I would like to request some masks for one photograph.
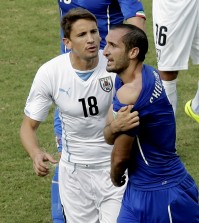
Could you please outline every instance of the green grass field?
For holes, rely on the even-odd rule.
[[[43,178],[37,177],[32,168],[32,162],[22,147],[19,138],[19,130],[23,115],[23,110],[25,103],[34,75],[41,64],[59,54],[59,21],[57,1],[31,0],[10,0],[1,2],[0,13],[0,44],[1,48],[0,59],[0,93],[1,97],[0,104],[0,163],[1,167],[0,178],[0,223],[51,223],[50,202],[51,179],[53,172],[53,167],[49,176]],[[190,67],[189,71],[184,71],[179,75],[178,86],[178,90],[179,102],[177,114],[177,144],[178,152],[186,166],[199,185],[199,150],[198,145],[199,125],[193,121],[184,114],[184,106],[185,102],[193,97],[197,88],[197,82],[199,78],[199,67],[193,66],[190,62]],[[41,126],[39,130],[39,139],[41,147],[53,154],[56,153],[53,131],[53,107],[48,118]],[[150,46],[146,62],[156,67],[156,61],[153,42],[151,16],[151,1],[143,0],[147,17],[147,30]]]

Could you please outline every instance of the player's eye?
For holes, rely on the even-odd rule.
[[[92,30],[91,31],[92,34],[98,33],[98,30],[96,29]]]
[[[76,36],[81,37],[86,35],[86,32],[81,32],[83,33],[80,33]]]
[[[115,47],[116,47],[116,44],[115,44],[111,42],[110,41],[110,46]]]

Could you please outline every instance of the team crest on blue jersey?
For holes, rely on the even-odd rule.
[[[110,92],[112,90],[113,86],[112,78],[109,76],[108,77],[100,78],[99,80],[101,88],[106,92]]]

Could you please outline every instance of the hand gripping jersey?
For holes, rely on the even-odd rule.
[[[59,115],[62,122],[62,148],[63,146],[62,157],[63,161],[68,161],[76,163],[85,163],[90,164],[110,161],[110,156],[112,147],[105,142],[103,134],[103,128],[105,125],[105,121],[108,110],[112,101],[115,78],[115,74],[106,72],[106,59],[102,54],[102,50],[99,53],[99,63],[88,80],[84,81],[77,75],[71,64],[69,56],[71,53],[63,54],[42,65],[38,71],[33,82],[31,89],[25,108],[25,114],[34,120],[43,121],[47,115],[53,101],[59,109]]]
[[[176,185],[186,177],[186,171],[176,152],[175,144],[176,138],[176,132],[175,119],[171,105],[169,102],[162,85],[159,75],[155,69],[147,65],[143,65],[142,74],[142,89],[138,99],[134,105],[133,110],[139,112],[140,122],[139,126],[125,133],[136,138],[134,142],[132,160],[129,169],[129,178],[134,188],[145,190],[154,190],[154,188],[167,188]],[[124,105],[120,103],[115,95],[113,102],[113,107],[115,113]],[[122,81],[118,77],[116,80],[116,89],[122,86]]]
[[[103,49],[105,45],[105,38],[108,32],[110,25],[113,26],[112,25],[121,23],[125,20],[132,17],[139,16],[145,18],[143,6],[141,2],[137,0],[58,0],[59,7],[60,13],[60,18],[67,13],[70,9],[78,7],[80,7],[84,8],[88,10],[96,16],[98,24],[100,35],[102,39],[101,44],[101,49]],[[65,47],[62,41],[61,42],[61,52],[65,54],[66,50]],[[63,39],[63,33],[61,30],[61,36]]]

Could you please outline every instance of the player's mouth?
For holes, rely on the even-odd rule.
[[[107,66],[111,66],[113,64],[113,60],[110,60],[110,58],[107,62]]]
[[[86,49],[90,52],[95,52],[99,49],[95,46],[90,46],[92,47],[89,47]]]

